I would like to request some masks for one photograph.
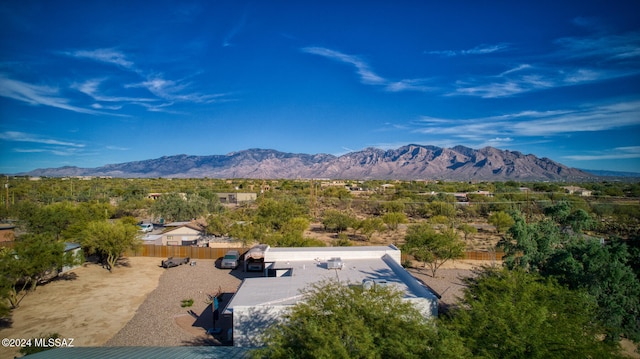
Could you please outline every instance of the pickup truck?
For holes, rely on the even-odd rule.
[[[234,269],[238,267],[240,255],[239,251],[235,250],[229,250],[231,251],[227,251],[220,264],[220,268],[227,268]]]
[[[180,265],[189,263],[190,259],[189,257],[183,258],[179,258],[169,257],[168,259],[161,262],[161,266],[164,268],[168,268],[175,267]]]

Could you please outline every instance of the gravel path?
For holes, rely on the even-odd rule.
[[[421,268],[410,268],[408,271],[416,278],[421,281],[440,297],[439,306],[440,311],[446,310],[450,306],[458,301],[458,299],[462,297],[464,286],[461,278],[472,276],[473,272],[469,269],[458,269],[442,268],[437,270],[435,279],[431,274],[430,270]]]
[[[245,273],[240,269],[232,270],[216,268],[214,260],[197,260],[195,265],[183,265],[168,269],[161,275],[158,286],[146,299],[134,316],[122,329],[107,342],[104,346],[178,346],[201,345],[220,345],[225,339],[225,334],[231,326],[231,319],[220,316],[216,322],[216,327],[222,329],[222,334],[215,338],[207,334],[206,330],[213,327],[213,317],[211,305],[206,303],[210,294],[224,293],[219,306],[220,312],[236,291],[245,276],[260,276],[262,273]],[[472,272],[468,269],[453,269],[441,268],[434,279],[428,270],[414,267],[408,271],[424,283],[440,296],[440,310],[444,310],[461,296],[463,287],[460,277],[469,276]],[[193,299],[193,306],[182,308],[180,303],[186,299]],[[162,258],[158,258],[159,266]]]
[[[211,304],[207,304],[208,294],[226,293],[220,305],[220,312],[241,283],[241,277],[244,273],[239,269],[231,271],[215,268],[215,260],[197,260],[194,265],[183,265],[167,269],[162,274],[157,288],[149,294],[132,319],[114,336],[104,346],[175,346],[220,344],[217,340],[206,334],[206,329],[213,327]],[[218,328],[225,326],[223,334],[231,323],[220,316],[216,324]],[[186,299],[193,299],[193,306],[182,308],[180,303]],[[158,258],[159,266],[162,258]]]

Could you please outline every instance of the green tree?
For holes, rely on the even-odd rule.
[[[151,213],[158,217],[163,218],[168,222],[175,221],[185,221],[200,217],[206,213],[207,209],[207,201],[203,198],[196,194],[188,194],[183,196],[179,193],[168,193],[162,195],[159,199],[154,202],[151,208]]]
[[[223,236],[228,234],[231,226],[231,221],[222,214],[210,214],[207,218],[207,224],[206,229],[207,233],[212,234],[218,236]]]
[[[619,347],[600,340],[598,336],[604,330],[594,318],[597,313],[597,306],[590,296],[578,291],[569,290],[552,280],[519,270],[495,269],[487,269],[464,281],[467,285],[462,299],[458,306],[442,319],[441,323],[452,330],[456,331],[463,340],[466,348],[471,351],[473,357],[490,358],[606,358],[619,357]]]
[[[72,265],[78,263],[81,259],[70,254],[65,254],[63,242],[55,239],[52,234],[28,234],[20,237],[12,251],[3,251],[0,260],[0,271],[3,275],[0,284],[4,300],[8,301],[11,308],[17,308],[22,300],[30,291],[34,291],[38,284],[47,282],[56,276],[61,268],[66,265]]]
[[[302,235],[307,228],[309,227],[310,223],[308,219],[304,217],[294,217],[289,220],[282,226],[281,231],[283,233],[294,233]]]
[[[594,226],[594,222],[590,215],[586,211],[582,209],[578,209],[567,216],[566,222],[572,229],[574,232],[579,233],[586,229],[586,230],[590,229]]]
[[[56,239],[60,239],[63,231],[67,229],[72,223],[76,222],[77,216],[76,208],[71,202],[64,202],[56,203],[44,206],[39,206],[33,203],[26,202],[20,205],[18,209],[18,215],[22,224],[28,233],[35,234],[49,234],[54,235]]]
[[[498,233],[502,233],[509,228],[514,224],[514,219],[508,214],[502,211],[498,211],[500,212],[496,212],[489,216],[488,221],[491,224],[495,226]]]
[[[382,219],[378,217],[373,217],[371,218],[367,218],[359,222],[357,226],[359,231],[366,237],[367,241],[370,241],[372,237],[375,232],[381,232],[385,229],[385,225]]]
[[[608,341],[617,341],[624,336],[637,342],[640,341],[640,281],[629,264],[630,258],[626,244],[621,241],[614,241],[610,244],[604,246],[597,240],[590,239],[572,241],[554,251],[540,270],[541,274],[557,278],[560,283],[572,289],[584,290],[596,299],[599,309],[596,317],[603,323]]]
[[[229,235],[235,239],[241,241],[245,245],[250,243],[257,242],[264,243],[267,235],[267,230],[265,225],[257,223],[251,222],[236,222],[230,226],[229,231]]]
[[[546,219],[540,222],[527,223],[523,215],[519,213],[514,214],[514,223],[505,236],[499,241],[497,247],[502,248],[505,253],[503,260],[505,265],[511,269],[518,267],[528,270],[532,270],[536,271],[543,266],[555,249],[563,245],[568,240],[566,235],[562,233],[557,225],[553,221]]]
[[[10,314],[12,306],[11,305],[10,300],[15,291],[15,281],[13,280],[13,276],[9,275],[12,263],[12,259],[14,258],[12,249],[5,247],[0,247],[0,272],[4,275],[0,275],[0,318],[5,318]]]
[[[326,230],[337,231],[335,232],[340,233],[346,230],[350,227],[354,225],[356,222],[355,218],[351,215],[337,210],[328,210],[324,212],[322,222]]]
[[[114,268],[118,259],[128,250],[135,250],[142,243],[137,236],[138,230],[136,226],[129,222],[121,220],[112,222],[108,221],[94,221],[89,223],[82,238],[82,245],[89,254],[96,254],[102,259],[107,268],[111,273]]]
[[[295,305],[285,316],[283,322],[274,325],[268,329],[264,337],[265,346],[252,354],[256,358],[284,358],[288,359],[303,358],[432,358],[465,357],[467,353],[461,345],[459,339],[448,335],[445,340],[438,340],[439,334],[431,321],[423,316],[410,302],[403,300],[403,294],[388,287],[375,287],[367,291],[359,285],[346,285],[337,281],[325,281],[313,285],[303,292],[304,300]]]
[[[414,256],[418,260],[429,266],[433,277],[435,277],[437,270],[445,263],[450,260],[461,258],[464,253],[465,244],[458,237],[454,230],[450,229],[445,230],[440,233],[436,232],[429,223],[423,223],[421,224],[413,225],[408,228],[403,249]]]
[[[465,223],[458,225],[458,230],[462,231],[464,235],[464,240],[467,241],[468,237],[470,234],[474,234],[478,232],[477,228],[473,226],[466,223]]]
[[[556,278],[561,284],[573,289],[580,289],[593,296],[599,307],[597,318],[603,323],[607,340],[616,341],[623,335],[636,341],[640,340],[640,286],[640,282],[634,273],[626,244],[616,241],[608,245],[601,244],[599,240],[581,236],[571,236],[560,230],[560,225],[549,219],[527,224],[522,216],[516,215],[516,222],[507,235],[498,245],[505,250],[504,264],[508,268],[518,268]]]
[[[456,210],[453,204],[442,201],[435,201],[429,204],[429,208],[433,216],[444,216],[449,218],[453,218],[456,214]]]
[[[404,202],[399,200],[394,200],[396,201],[383,202],[381,206],[382,208],[382,212],[384,213],[397,212],[404,212],[405,208],[405,204]]]
[[[390,213],[385,213],[382,217],[383,222],[387,225],[390,230],[394,231],[398,229],[400,224],[408,223],[408,220],[405,214],[401,212],[388,212]]]
[[[556,222],[561,224],[565,223],[567,219],[571,212],[571,206],[567,201],[562,201],[544,209],[544,214],[552,218]]]
[[[278,232],[287,222],[296,217],[306,216],[308,208],[290,199],[278,200],[267,198],[260,202],[258,208],[256,215],[256,222],[263,224],[268,228]]]

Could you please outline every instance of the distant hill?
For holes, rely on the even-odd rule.
[[[503,180],[553,181],[584,180],[594,179],[594,175],[574,168],[570,168],[547,158],[539,158],[534,155],[488,147],[477,150],[462,146],[447,148],[418,145],[407,145],[396,149],[386,150],[371,148],[349,153],[338,157],[327,154],[295,154],[266,149],[250,149],[223,155],[197,156],[183,155],[165,156],[161,158],[116,164],[95,168],[64,167],[35,170],[24,174],[34,176],[107,176],[131,178],[152,178],[156,177],[179,178],[263,178],[268,179],[289,178],[390,179],[411,180],[415,179],[470,180],[498,181]]]
[[[640,179],[640,173],[636,172],[609,171],[603,170],[597,170],[581,169],[581,171],[583,171],[587,173],[590,173],[597,176],[604,177],[629,178],[633,178]]]

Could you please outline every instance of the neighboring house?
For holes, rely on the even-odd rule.
[[[225,316],[231,316],[233,325],[232,334],[234,345],[241,347],[260,346],[259,338],[265,327],[280,320],[285,312],[304,298],[299,292],[313,283],[327,279],[338,279],[346,285],[363,285],[364,287],[376,285],[392,286],[404,293],[404,300],[414,303],[426,317],[437,316],[438,298],[401,266],[401,251],[393,246],[369,247],[266,248],[261,254],[264,260],[264,272],[266,277],[246,278],[222,312]],[[340,261],[332,260],[339,257]]]
[[[494,195],[493,193],[488,191],[483,191],[479,190],[475,192],[470,192],[478,195],[482,195],[488,197],[494,197]]]
[[[81,245],[78,243],[65,243],[65,248],[64,250],[65,254],[70,253],[74,256],[78,257],[83,255]],[[77,263],[76,265],[72,266],[63,266],[59,273],[59,274],[64,273],[71,270],[81,266],[82,263]]]
[[[469,200],[467,196],[467,193],[453,193],[453,195],[455,198],[457,202],[468,202]]]
[[[143,244],[158,245],[162,245],[162,241],[163,235],[159,234],[150,234],[148,233],[143,236],[140,237],[141,240]]]
[[[567,187],[563,187],[568,194],[574,194],[576,195],[588,197],[592,195],[592,191],[580,187],[574,186],[565,186]]]
[[[165,193],[148,193],[147,196],[148,199],[157,200],[161,198]],[[178,193],[178,194],[183,200],[187,198],[186,193]]]
[[[0,224],[0,242],[10,242],[15,241],[15,226],[10,224]]]
[[[344,181],[339,181],[335,180],[333,181],[325,181],[320,183],[321,188],[334,187],[339,187],[346,188],[347,186],[346,182]]]
[[[243,203],[252,202],[257,199],[257,194],[249,192],[247,193],[239,193],[241,192],[235,193],[216,193],[221,203],[226,204],[239,204]]]
[[[195,222],[185,222],[185,224],[173,227],[167,225],[168,228],[161,234],[160,245],[178,246],[186,246],[197,245],[198,241],[204,237],[203,228]]]

